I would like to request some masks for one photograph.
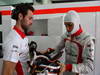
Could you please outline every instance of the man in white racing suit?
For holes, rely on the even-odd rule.
[[[63,63],[62,68],[63,69],[61,69],[63,73],[65,70],[65,74],[63,75],[85,75],[94,70],[94,43],[95,39],[85,32],[83,30],[81,26],[80,19],[80,17],[77,12],[72,10],[73,11],[69,11],[64,17],[64,24],[66,28],[66,32],[65,34],[61,36],[61,40],[57,46],[56,45],[55,51],[54,53],[64,49],[65,47],[65,66]]]

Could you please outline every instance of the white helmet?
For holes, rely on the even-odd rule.
[[[70,33],[73,34],[77,32],[79,30],[80,26],[79,27],[80,23],[80,17],[76,11],[72,10],[71,11],[67,11],[69,12],[64,16],[64,22],[72,22],[74,24],[74,28],[73,29]]]

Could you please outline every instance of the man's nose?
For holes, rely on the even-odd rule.
[[[30,21],[30,25],[34,24],[33,23],[33,21]]]

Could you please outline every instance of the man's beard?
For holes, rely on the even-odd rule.
[[[28,27],[23,25],[21,25],[22,29],[23,29],[25,34],[27,35],[28,29]]]

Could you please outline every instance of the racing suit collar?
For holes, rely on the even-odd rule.
[[[78,31],[71,35],[71,37],[75,37],[80,35],[83,31],[80,25],[78,26],[80,27]]]

